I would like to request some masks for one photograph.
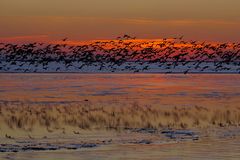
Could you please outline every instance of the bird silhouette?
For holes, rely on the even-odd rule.
[[[94,71],[107,71],[112,72],[123,71],[125,70],[129,72],[145,72],[150,71],[155,65],[159,70],[167,73],[180,72],[187,74],[191,71],[205,72],[208,71],[220,72],[233,71],[239,74],[240,58],[240,44],[234,43],[233,44],[227,43],[212,44],[207,42],[189,41],[183,41],[183,36],[171,39],[165,38],[161,41],[134,41],[135,38],[126,34],[121,37],[116,38],[119,40],[97,41],[92,43],[81,45],[54,44],[34,43],[19,45],[7,43],[0,43],[0,71],[37,72],[38,70],[53,71],[59,72],[65,69],[68,70],[75,70],[79,72],[89,68],[94,68]],[[61,67],[54,68],[50,65],[54,63]],[[66,37],[61,41],[67,41]]]
[[[63,41],[67,41],[68,38],[64,38],[64,39],[61,40]]]

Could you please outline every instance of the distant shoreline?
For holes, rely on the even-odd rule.
[[[156,74],[173,75],[180,74],[184,75],[199,74],[210,74],[214,75],[223,74],[236,75],[240,74],[239,72],[190,72],[186,74],[185,74],[182,72],[174,72],[170,73],[162,72],[0,72],[0,74],[140,74],[138,75],[143,74]]]

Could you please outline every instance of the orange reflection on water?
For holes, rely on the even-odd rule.
[[[239,75],[190,75],[175,75],[153,74],[0,74],[0,101],[4,102],[8,101],[13,102],[17,101],[44,103],[80,103],[87,99],[88,100],[93,103],[98,102],[110,103],[114,102],[125,103],[132,103],[134,102],[151,105],[174,106],[182,105],[187,106],[193,106],[197,105],[204,106],[236,106],[240,104],[240,87],[239,83],[240,77]]]

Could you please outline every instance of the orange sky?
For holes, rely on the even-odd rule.
[[[213,41],[236,42],[240,42],[240,13],[239,11],[240,1],[238,0],[183,0],[131,0],[73,0],[0,0],[0,21],[1,25],[0,34],[0,41],[10,40],[13,41],[21,41],[38,40],[45,41],[61,39],[67,37],[72,40],[110,39],[115,39],[118,35],[128,34],[142,38],[149,39],[167,37],[173,37],[183,35],[188,39]]]

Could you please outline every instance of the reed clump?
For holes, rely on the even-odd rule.
[[[196,128],[217,127],[240,126],[240,107],[204,107],[200,106],[190,107],[166,107],[146,105],[141,105],[134,103],[126,106],[116,105],[90,104],[86,104],[50,105],[30,105],[20,104],[22,105],[14,104],[0,105],[0,126],[5,125],[11,129],[20,129],[28,131],[32,131],[36,127],[42,127],[52,131],[64,128],[68,126],[83,129],[103,129],[120,130],[128,128],[148,128],[161,129],[165,128],[186,129]]]

